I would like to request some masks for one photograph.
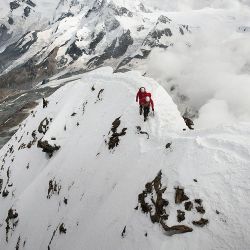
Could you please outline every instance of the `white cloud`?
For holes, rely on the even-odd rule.
[[[167,50],[159,49],[155,49],[149,57],[148,70],[152,76],[163,83],[168,90],[173,84],[178,86],[181,93],[189,97],[188,105],[199,111],[199,118],[194,122],[200,127],[209,125],[214,126],[218,124],[244,120],[250,121],[250,44],[249,42],[250,34],[246,33],[242,34],[237,32],[237,26],[241,22],[231,23],[227,23],[228,19],[223,19],[220,17],[216,17],[222,19],[215,23],[211,20],[210,26],[202,27],[199,32],[191,34],[188,39],[192,46],[190,47],[186,46],[184,40],[179,42],[173,47]],[[213,122],[207,123],[211,118]]]

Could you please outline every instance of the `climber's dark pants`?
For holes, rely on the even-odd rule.
[[[140,115],[142,115],[143,107],[144,106],[140,105],[139,110]]]
[[[150,111],[150,107],[144,107],[144,121],[146,121]]]

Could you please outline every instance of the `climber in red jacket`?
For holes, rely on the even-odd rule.
[[[141,87],[138,92],[136,96],[136,101],[137,103],[139,99],[139,108],[140,106],[139,112],[141,116],[142,114],[143,108],[142,104],[145,100],[146,96],[150,96],[151,98],[151,94],[146,92],[146,89],[143,87]]]
[[[153,112],[154,112],[154,103],[151,97],[151,94],[149,93],[147,93],[147,96],[142,100],[141,105],[143,108],[144,117],[144,121],[146,121],[148,117],[150,110],[151,107]]]

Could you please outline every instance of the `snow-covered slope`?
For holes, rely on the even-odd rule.
[[[0,174],[1,209],[0,214],[0,249],[7,249],[79,249],[198,249],[248,249],[250,244],[249,237],[249,189],[250,131],[249,124],[240,124],[236,127],[223,127],[203,132],[188,132],[181,116],[171,98],[158,83],[135,72],[113,74],[110,67],[69,78],[71,82],[61,88],[48,99],[49,103],[47,108],[43,108],[41,103],[21,125],[17,133],[0,152],[2,163]],[[144,123],[138,113],[138,109],[134,96],[137,89],[143,85],[151,92],[155,102],[156,112],[154,117],[150,117],[148,122]],[[56,85],[62,83],[56,79],[49,84]],[[182,231],[190,233],[168,236]],[[50,153],[50,157],[42,148]]]

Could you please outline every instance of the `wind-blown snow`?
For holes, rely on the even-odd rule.
[[[243,123],[236,126],[221,127],[212,130],[192,132],[183,131],[185,124],[175,104],[163,88],[154,80],[140,76],[137,72],[113,74],[111,68],[104,68],[71,78],[72,82],[61,88],[50,97],[48,107],[43,109],[41,103],[21,125],[19,130],[0,152],[3,163],[0,173],[4,188],[9,174],[8,197],[1,198],[0,225],[1,249],[14,249],[18,243],[26,249],[63,249],[206,249],[248,249],[250,244],[249,235],[250,231],[249,224],[250,213],[248,208],[250,203],[249,192],[250,128],[248,123]],[[174,188],[178,186],[184,187],[189,199],[202,198],[206,211],[205,215],[196,214],[195,209],[186,213],[186,219],[183,223],[194,228],[194,232],[182,235],[166,236],[158,224],[152,224],[148,215],[134,209],[138,202],[138,194],[142,192],[146,183],[153,180],[161,169],[163,175],[162,184],[168,188],[164,196],[168,200],[169,226],[179,224],[176,220],[176,209],[183,209],[183,204],[177,206],[174,202]],[[150,116],[146,124],[139,115],[135,95],[139,86],[145,86],[152,94],[155,104],[155,116]],[[126,135],[120,137],[120,144],[110,151],[105,142],[109,140],[112,123],[119,116],[121,122],[117,132],[127,127]],[[37,145],[37,141],[28,149],[27,144],[33,140],[31,133],[35,130],[37,139],[47,140],[51,145],[55,144],[61,147],[50,159]],[[18,212],[18,224],[8,234],[8,242],[6,242],[6,218],[11,207]],[[37,131],[40,122],[47,117],[50,121],[49,128],[44,136]],[[192,220],[198,220],[202,217],[209,219],[209,224],[203,228],[194,227]],[[48,193],[50,179],[58,184],[55,192]],[[148,132],[149,140],[145,134],[137,134],[136,126],[141,126],[142,130]],[[67,231],[60,235],[58,227],[63,224]],[[125,237],[120,236],[126,225]],[[172,143],[170,149],[165,147],[167,143]],[[55,80],[51,85],[62,83]],[[8,149],[13,145],[13,150]]]

